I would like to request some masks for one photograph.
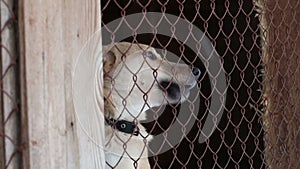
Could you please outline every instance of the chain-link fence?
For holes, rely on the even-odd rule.
[[[270,168],[299,168],[300,164],[299,159],[300,159],[299,142],[300,137],[299,132],[300,117],[299,114],[300,109],[299,105],[300,67],[299,69],[300,59],[300,52],[299,48],[300,44],[300,2],[296,0],[290,0],[288,1],[263,1],[259,3],[259,8],[262,12],[261,18],[262,32],[262,36],[265,40],[264,49],[265,79],[264,83],[265,87],[264,103],[265,105],[264,117],[265,143],[265,154],[267,163]]]
[[[105,70],[104,79],[108,77],[105,90],[110,90],[105,95],[106,102],[109,106],[105,110],[107,121],[106,127],[119,127],[117,121],[126,119],[136,124],[145,109],[137,108],[139,113],[135,116],[132,106],[142,100],[148,108],[146,121],[143,125],[155,138],[149,142],[149,161],[152,168],[277,168],[273,164],[283,167],[297,168],[299,156],[296,140],[300,138],[296,128],[299,124],[299,108],[297,103],[299,96],[299,78],[295,80],[294,76],[299,77],[299,33],[299,1],[289,1],[285,3],[263,1],[259,2],[242,0],[234,1],[225,0],[215,1],[204,0],[196,1],[111,1],[102,1],[102,28],[104,45],[113,45],[112,49],[105,51],[113,55],[121,55],[118,64],[123,66],[116,68],[112,65]],[[196,91],[192,91],[190,96],[185,102],[163,106],[151,106],[152,98],[144,96],[152,94],[150,89],[144,90],[140,81],[151,82],[154,89],[157,82],[163,89],[164,97],[167,101],[170,94],[168,90],[178,81],[176,68],[180,61],[190,66],[192,71],[195,67],[200,68],[201,74],[197,81]],[[133,50],[141,50],[145,52],[147,47],[136,47],[136,44],[146,44],[160,51],[162,57],[174,62],[171,81],[168,85],[163,86],[161,82],[160,69],[163,63],[154,68],[149,64],[153,72],[147,76],[143,71],[143,65],[140,70],[131,71],[130,61],[138,68],[140,64],[126,57],[132,57]],[[130,156],[130,141],[123,138],[115,138],[108,134],[110,138],[107,144],[112,146],[114,139],[121,141],[122,154],[117,161],[111,161],[107,162],[110,167],[124,166],[124,157],[131,158],[133,168],[138,166],[138,162],[142,155],[135,158]],[[215,90],[218,94],[219,100],[225,104],[221,108],[212,110]],[[205,133],[205,125],[209,116],[213,116],[212,135]],[[225,73],[226,91],[220,90],[219,77]],[[124,48],[119,45],[120,41],[128,42],[133,44]],[[110,107],[116,101],[116,96],[121,98],[120,103],[116,103],[115,109]],[[127,78],[120,78],[127,69],[130,73],[126,74]],[[188,114],[185,120],[180,119],[180,114]],[[178,124],[176,131],[172,132],[173,124]],[[179,134],[181,138],[179,142],[173,142]],[[210,49],[210,43],[214,47],[217,53]],[[220,62],[211,62],[215,56]],[[136,98],[135,102],[130,100],[133,94]],[[291,113],[283,114],[287,108]],[[116,113],[116,116],[111,117],[110,112]],[[130,88],[125,94],[123,88]],[[154,81],[142,80],[146,77]],[[296,100],[283,100],[290,97]],[[294,155],[288,158],[289,151]],[[204,142],[199,140],[204,135]],[[284,36],[288,30],[289,37]],[[221,63],[221,67],[213,63]],[[134,92],[142,92],[140,96]],[[145,55],[145,62],[149,62]],[[112,69],[118,73],[111,73]],[[279,84],[272,87],[272,83]],[[161,150],[168,146],[166,151]],[[126,117],[126,113],[132,117]],[[282,130],[286,124],[286,130]],[[215,71],[210,67],[215,67]],[[142,137],[148,138],[148,135]]]
[[[17,39],[17,17],[16,13],[17,1],[11,0],[1,0],[0,4],[1,8],[1,43],[0,70],[1,74],[0,79],[0,90],[1,88],[0,97],[0,168],[6,169],[21,168],[21,159],[20,126],[21,128],[20,122],[19,97],[18,78],[17,74],[18,70],[18,66]]]
[[[101,0],[103,43],[106,51],[104,63],[104,79],[106,146],[106,150],[117,150],[113,152],[106,151],[107,166],[113,168],[137,168],[149,164],[153,168],[299,168],[299,123],[300,65],[300,37],[299,14],[300,2],[296,0],[282,1],[255,1],[238,0],[234,1],[224,0],[213,1],[207,0],[192,1],[158,0],[153,1],[135,0],[127,1]],[[0,101],[0,168],[22,168],[21,118],[19,104],[19,90],[18,73],[19,69],[17,39],[17,0],[0,0],[1,14]],[[133,145],[132,140],[137,140]]]

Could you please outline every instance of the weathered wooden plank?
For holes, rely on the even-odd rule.
[[[19,120],[20,116],[17,102],[18,98],[17,75],[17,61],[16,38],[16,17],[13,11],[15,5],[12,0],[5,1],[1,1],[0,5],[1,7],[1,55],[2,69],[1,80],[2,104],[2,120],[3,130],[2,130],[5,135],[4,140],[4,144],[5,154],[3,154],[4,160],[3,161],[4,167],[8,169],[20,168],[21,165],[19,148],[20,144],[20,124]]]
[[[104,168],[104,159],[103,150],[102,139],[104,139],[104,133],[103,120],[103,115],[101,111],[103,112],[103,102],[102,98],[99,94],[95,95],[95,93],[101,93],[101,86],[97,85],[101,83],[101,72],[96,72],[99,67],[101,63],[97,62],[99,59],[99,54],[101,54],[101,40],[99,40],[99,36],[93,36],[89,41],[85,47],[80,53],[80,56],[76,62],[76,68],[73,73],[73,85],[72,83],[73,91],[74,105],[76,113],[77,128],[79,139],[80,155],[80,165],[89,168]],[[95,96],[98,96],[98,102],[95,102]],[[100,102],[100,105],[96,104]],[[99,76],[94,76],[97,74]]]
[[[86,44],[90,38],[94,36],[96,31],[100,30],[101,25],[100,18],[100,1],[87,1],[83,2],[79,1],[66,1],[64,5],[69,7],[64,10],[65,25],[64,23],[64,33],[65,39],[73,39],[70,41],[65,41],[65,47],[66,53],[69,53],[71,55],[66,56],[65,74],[66,74],[65,80],[66,94],[66,105],[74,105],[72,95],[71,89],[72,83],[72,76],[71,76],[74,72],[76,62],[79,56],[80,52],[83,53],[82,49]],[[68,168],[78,168],[79,166],[82,168],[104,168],[104,156],[103,152],[96,152],[99,150],[92,141],[88,138],[86,134],[82,129],[77,118],[74,113],[75,111],[73,106],[67,106],[66,108],[67,112],[74,112],[67,114],[67,125],[73,132],[68,132],[68,149],[72,149],[75,151],[68,151]],[[91,50],[98,46],[91,46]],[[90,52],[91,56],[96,53]],[[72,14],[72,19],[70,19],[70,14]],[[95,127],[100,124],[94,124]],[[95,153],[98,156],[94,156]],[[76,27],[74,30],[74,25]]]
[[[85,1],[77,0],[68,0],[64,1],[54,0],[37,1],[33,0],[28,0],[25,2],[20,0],[20,20],[21,52],[23,65],[21,69],[23,73],[22,86],[23,102],[22,100],[23,115],[22,122],[28,132],[22,136],[27,145],[23,160],[25,168],[64,168],[91,168],[97,163],[90,158],[94,151],[93,149],[88,149],[91,143],[90,139],[86,135],[79,126],[74,111],[72,92],[72,72],[76,58],[89,37],[100,28],[100,1],[90,0]]]
[[[23,8],[23,13],[21,13],[20,28],[22,25],[24,30],[22,45],[22,52],[24,59],[24,72],[26,88],[26,97],[24,101],[27,108],[23,115],[27,117],[25,122],[27,126],[28,137],[26,150],[28,150],[24,157],[24,161],[26,164],[25,168],[66,168],[66,138],[64,90],[64,52],[62,49],[62,20],[61,16],[62,10],[62,1],[30,1],[20,2],[20,8]]]

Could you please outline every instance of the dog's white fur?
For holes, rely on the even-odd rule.
[[[103,46],[104,66],[104,86],[105,108],[105,117],[121,120],[126,120],[131,122],[135,122],[140,130],[140,134],[136,136],[118,131],[107,125],[105,129],[106,143],[105,149],[106,155],[107,168],[126,169],[136,168],[141,169],[145,169],[150,168],[148,161],[147,143],[153,138],[147,133],[144,128],[139,122],[146,119],[145,111],[153,107],[171,103],[171,104],[185,101],[189,95],[190,89],[196,85],[196,77],[192,73],[191,67],[185,64],[173,63],[168,61],[160,56],[153,48],[146,45],[129,43],[125,42],[112,44],[112,46]],[[162,81],[175,83],[180,88],[168,91],[160,85]]]

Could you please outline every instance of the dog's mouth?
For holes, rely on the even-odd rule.
[[[161,81],[160,80],[159,85],[160,89],[165,93],[166,93],[168,99],[169,98],[173,100],[177,100],[181,97],[181,93],[180,86],[176,83],[169,81],[163,81],[165,80]]]
[[[189,90],[193,88],[196,84],[196,82],[192,84],[185,85],[185,89],[189,89]]]
[[[181,85],[181,87],[179,84],[172,81],[164,80],[163,80],[159,82],[159,87],[166,95],[168,102],[173,104],[176,103],[180,102],[182,99],[188,97],[190,91],[196,84],[196,82],[190,83],[185,85]]]

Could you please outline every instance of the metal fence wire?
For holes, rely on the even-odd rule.
[[[17,73],[18,69],[17,40],[16,41],[17,35],[17,20],[16,9],[17,5],[16,1],[10,0],[0,0],[1,14],[1,24],[0,65],[0,122],[0,168],[6,169],[21,168],[21,154],[20,131],[20,119],[21,117],[19,109],[18,88]]]
[[[130,114],[129,110],[137,111],[137,115],[130,118],[133,122],[125,123],[133,129],[132,139],[137,131],[136,124],[140,117],[141,109],[129,107],[133,103],[142,103],[146,107],[151,107],[146,113],[147,119],[140,122],[146,131],[138,131],[143,137],[142,144],[146,145],[146,139],[152,136],[148,149],[148,158],[151,168],[163,169],[168,168],[184,168],[188,169],[205,168],[296,168],[300,167],[299,132],[300,118],[299,113],[300,75],[299,43],[300,35],[299,16],[300,0],[278,1],[262,0],[258,2],[243,0],[232,1],[228,0],[182,0],[132,0],[128,1],[108,0],[101,0],[101,8],[103,39],[103,45],[110,45],[114,42],[128,42],[132,44],[146,44],[154,48],[162,57],[168,59],[167,64],[157,64],[155,68],[151,67],[152,74],[146,74],[147,79],[141,79],[145,73],[139,69],[131,70],[141,61],[134,61],[133,67],[127,57],[132,51],[115,46],[111,49],[121,57],[116,60],[108,60],[120,63],[117,71],[111,72],[104,69],[104,82],[108,82],[110,91],[104,91],[106,105],[120,106],[119,112],[114,109],[105,109],[108,113],[121,113],[120,116],[106,119],[106,124],[122,130],[124,123],[118,123],[126,113]],[[0,72],[0,169],[22,168],[21,118],[19,103],[17,31],[18,31],[17,0],[0,0],[1,13]],[[183,93],[182,87],[189,88],[189,85],[176,84],[179,80],[177,74],[182,74],[187,69],[186,64],[195,75],[198,67],[201,73],[195,86],[187,99]],[[149,66],[158,58],[145,51],[146,47],[138,46],[134,50],[141,50],[145,59],[142,63]],[[125,157],[132,147],[129,140],[119,139]],[[226,92],[218,89],[219,75],[225,74]],[[172,92],[171,87],[178,92],[185,101],[181,103],[170,101],[170,97],[177,97]],[[157,83],[164,97],[152,97],[151,90]],[[170,68],[164,68],[164,73],[174,75],[166,81],[160,80],[162,65]],[[212,115],[212,134],[205,133],[205,124]],[[219,97],[219,102],[225,103],[218,109],[214,109],[214,91]],[[130,158],[133,167],[138,167],[139,161],[145,157],[141,156]],[[151,81],[150,89],[145,91],[140,85]],[[120,160],[115,160],[114,164],[108,164],[111,168],[120,167]],[[152,101],[159,101],[173,104],[157,104],[151,108]],[[221,67],[210,63],[216,56]],[[118,81],[118,74],[123,74],[125,70],[127,76]],[[116,98],[111,96],[119,96],[119,104],[112,105]],[[141,98],[132,99],[134,94],[139,91]],[[210,71],[209,66],[214,68],[215,72]],[[189,76],[184,76],[186,84]],[[139,149],[138,144],[132,146]],[[121,93],[129,90],[128,94]]]
[[[266,110],[264,113],[264,118],[265,142],[265,155],[267,163],[270,168],[299,168],[300,164],[299,159],[300,159],[299,140],[300,136],[299,131],[300,118],[299,113],[299,100],[300,70],[299,66],[300,60],[299,58],[300,54],[299,45],[300,47],[300,2],[296,0],[290,0],[285,2],[277,1],[264,1],[259,5],[264,15],[261,19],[262,29],[262,34],[265,39],[264,51],[265,77],[264,83],[265,87],[264,102]]]
[[[107,45],[121,41],[129,42],[133,44],[146,44],[157,49],[162,49],[161,55],[176,62],[179,60],[191,66],[200,68],[201,72],[193,97],[181,104],[174,104],[160,107],[147,112],[150,119],[142,125],[155,137],[149,144],[149,161],[152,168],[256,168],[268,168],[267,161],[271,163],[277,160],[279,165],[286,154],[276,158],[276,152],[285,151],[279,148],[273,151],[272,145],[266,145],[264,138],[268,138],[269,126],[274,128],[273,134],[286,131],[277,131],[275,126],[288,122],[286,117],[276,118],[276,124],[268,120],[268,126],[263,125],[265,115],[266,99],[263,91],[276,97],[280,94],[287,95],[291,93],[280,78],[290,78],[289,73],[299,72],[299,60],[284,60],[289,57],[272,58],[273,49],[267,59],[263,59],[264,51],[275,46],[274,44],[266,44],[270,35],[277,44],[278,40],[282,45],[275,50],[279,52],[285,51],[284,45],[285,41],[280,41],[281,32],[275,27],[284,25],[294,27],[296,34],[292,35],[294,40],[291,44],[291,55],[296,55],[296,42],[299,38],[299,21],[297,17],[299,13],[295,9],[299,8],[299,1],[281,4],[276,1],[272,4],[267,1],[258,2],[242,0],[233,1],[225,0],[211,1],[207,0],[193,1],[162,1],[158,0],[152,1],[144,1],[140,0],[128,1],[105,0],[101,1],[102,17],[103,45]],[[200,29],[211,42],[218,54],[225,73],[227,88],[226,93],[221,93],[226,99],[222,116],[213,133],[203,142],[198,141],[206,119],[211,112],[210,107],[212,99],[212,92],[217,86],[209,81],[212,75],[207,69],[207,63],[210,58],[202,60],[197,56],[201,55],[201,50],[195,51],[188,44],[188,37],[194,36],[196,45],[203,41],[203,35],[198,40],[194,29]],[[181,113],[190,114],[189,120],[195,118],[193,125],[190,129],[187,123],[180,122],[178,118]],[[282,84],[269,89],[264,88],[264,82],[274,82],[276,79]],[[121,63],[124,69],[128,69],[126,58],[127,53],[116,47],[123,57]],[[279,107],[286,108],[292,106],[287,99],[282,106],[279,100],[276,105],[272,105],[273,110]],[[139,71],[130,73],[129,77],[135,79],[135,87],[138,87],[139,75]],[[130,104],[125,101],[134,91],[134,89],[125,96],[120,94],[124,108]],[[279,138],[271,141],[275,144],[286,142],[287,132]],[[281,16],[278,24],[272,13],[277,9],[281,10]],[[294,128],[299,125],[299,115],[292,114]],[[291,85],[298,84],[293,90],[295,95],[299,96],[299,82],[293,81]],[[187,21],[187,29],[179,29],[180,19]],[[120,90],[119,81],[113,81],[112,90]],[[175,133],[169,132],[176,121],[180,126]],[[170,20],[166,26],[163,22],[170,14],[178,19]],[[294,65],[289,71],[281,73],[280,66],[284,67]],[[182,139],[176,144],[171,144],[176,135],[181,135]],[[150,12],[161,13],[160,17],[147,17]],[[159,81],[158,77],[159,67],[154,70],[153,76]],[[167,145],[170,149],[162,153],[158,150]],[[299,137],[299,133],[293,133],[293,138],[289,137],[292,141]],[[261,25],[264,19],[272,24],[265,26]],[[292,16],[286,16],[285,11],[293,10]],[[162,25],[170,34],[159,31]],[[181,35],[188,31],[186,39],[181,39]],[[300,165],[290,164],[285,166],[292,168]],[[125,141],[124,146],[124,152],[129,151]],[[299,157],[299,150],[295,150],[294,156]],[[271,27],[277,31],[274,32],[266,32]],[[192,115],[196,107],[199,107],[195,116]],[[278,67],[272,67],[272,63],[277,62]],[[148,96],[143,101],[149,105]],[[214,76],[220,76],[221,69]],[[144,96],[151,91],[143,91]],[[117,167],[119,163],[115,163],[112,168]],[[268,18],[262,19],[262,13]],[[163,133],[168,133],[161,137],[157,137]],[[134,20],[129,16],[137,16]],[[137,162],[132,158],[133,165]],[[285,162],[292,162],[287,158]],[[142,24],[146,21],[148,26]],[[168,56],[168,52],[174,55]],[[138,120],[139,116],[133,119]]]

